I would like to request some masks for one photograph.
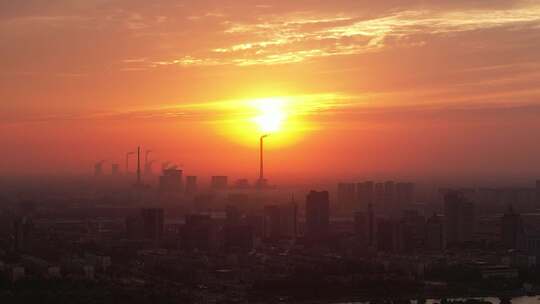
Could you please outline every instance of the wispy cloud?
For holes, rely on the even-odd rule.
[[[241,41],[231,45],[224,45],[194,54],[189,54],[179,58],[154,62],[154,66],[172,65],[191,66],[220,65],[268,65],[301,62],[308,59],[340,55],[350,55],[381,50],[386,47],[412,47],[424,45],[426,42],[421,35],[443,35],[501,27],[538,27],[540,23],[540,6],[535,5],[503,10],[475,10],[455,11],[407,10],[367,19],[352,14],[348,15],[320,16],[315,18],[308,14],[301,14],[264,16],[251,23],[230,22],[222,34],[233,40]]]

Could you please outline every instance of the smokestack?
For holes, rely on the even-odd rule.
[[[140,185],[141,183],[141,176],[140,159],[140,146],[138,146],[137,149],[137,185]]]
[[[262,186],[264,179],[264,172],[263,153],[263,139],[268,136],[267,133],[266,135],[262,135],[260,138],[260,172],[259,181],[261,185]]]

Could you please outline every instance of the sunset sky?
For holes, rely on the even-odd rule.
[[[190,174],[256,178],[261,114],[280,121],[266,141],[269,178],[279,181],[297,177],[348,178],[370,176],[450,176],[455,177],[540,176],[540,1],[485,0],[381,1],[347,0],[321,1],[260,0],[180,1],[158,0],[0,0],[0,141],[1,145],[0,174],[32,174],[91,173],[93,163],[102,159],[123,164],[125,153],[139,145],[155,151],[154,157],[160,161],[171,160],[181,165]]]

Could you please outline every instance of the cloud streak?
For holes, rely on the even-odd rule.
[[[354,55],[382,50],[386,48],[423,46],[427,43],[425,35],[452,35],[464,32],[492,29],[500,27],[511,28],[517,30],[538,28],[540,24],[540,5],[496,10],[437,11],[433,10],[406,10],[367,19],[358,16],[342,14],[331,16],[312,17],[313,13],[271,16],[262,16],[252,23],[230,22],[222,34],[232,40],[239,40],[239,43],[217,47],[212,49],[170,60],[163,60],[150,63],[152,67],[168,65],[194,66],[231,65],[243,66],[256,65],[269,65],[301,62],[313,58],[343,55]]]

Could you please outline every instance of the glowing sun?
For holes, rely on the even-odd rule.
[[[258,110],[258,115],[252,119],[257,124],[259,128],[262,133],[273,133],[279,131],[282,127],[283,122],[286,118],[286,114],[284,108],[284,100],[280,98],[265,98],[261,99],[256,99],[252,101],[253,107]]]

